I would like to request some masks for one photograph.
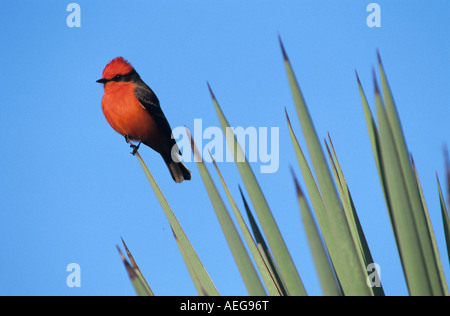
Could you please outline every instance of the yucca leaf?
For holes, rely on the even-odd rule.
[[[161,206],[170,224],[186,265],[189,265],[188,270],[194,283],[196,286],[199,295],[217,296],[219,294],[216,288],[192,246],[178,221],[164,196],[156,182],[138,152],[137,151],[136,156]]]
[[[386,115],[392,135],[395,150],[396,150],[403,180],[407,190],[407,195],[413,216],[420,243],[420,248],[422,252],[426,267],[426,271],[432,291],[433,295],[444,295],[444,290],[440,276],[437,262],[440,258],[437,258],[433,249],[432,240],[432,236],[426,221],[426,217],[416,180],[413,174],[409,154],[397,110],[386,76],[379,53],[378,54],[378,60]]]
[[[418,190],[422,204],[422,206],[425,212],[424,213],[426,216],[428,226],[429,226],[432,237],[432,240],[435,240],[435,237],[432,228],[427,205],[425,199],[417,171],[414,160],[412,154],[410,156],[412,170],[418,187]]]
[[[240,193],[246,212],[254,238],[255,242],[263,260],[271,276],[275,283],[278,292],[283,296],[287,296],[288,294],[285,287],[283,283],[282,277],[277,267],[268,247],[260,230],[252,213],[243,193],[242,188],[238,186]]]
[[[275,278],[269,270],[268,265],[264,260],[243,218],[241,213],[238,208],[233,197],[232,196],[218,167],[215,160],[211,157],[212,161],[216,170],[231,206],[242,233],[246,241],[248,247],[251,253],[257,267],[265,284],[268,291],[269,295],[276,296],[281,295],[281,292],[277,286]]]
[[[282,51],[288,79],[297,112],[312,163],[314,171],[326,209],[330,218],[328,222],[333,227],[329,227],[336,232],[334,233],[339,237],[339,241],[335,243],[337,250],[346,261],[333,262],[340,282],[345,295],[373,295],[372,291],[366,286],[366,271],[354,245],[350,231],[328,166],[318,138],[312,121],[299,86],[283,45],[280,38],[280,44]]]
[[[324,295],[329,296],[341,296],[339,286],[335,277],[334,270],[329,259],[318,229],[314,220],[313,216],[298,182],[293,171],[291,170],[293,177],[302,217],[303,223],[316,269]]]
[[[308,192],[310,198],[318,221],[319,226],[332,261],[337,263],[340,260],[345,260],[341,256],[334,244],[338,237],[332,229],[333,225],[329,222],[330,218],[325,206],[323,200],[305,156],[293,131],[286,109],[285,111],[288,127],[295,152]],[[341,265],[337,265],[338,270]],[[337,274],[343,274],[343,272]]]
[[[295,266],[270,209],[253,172],[237,140],[235,135],[229,133],[229,125],[208,83],[209,90],[220,122],[222,129],[225,134],[229,147],[233,152],[234,159],[251,200],[268,243],[284,282],[289,295],[306,295],[306,291]]]
[[[379,127],[381,151],[384,170],[383,178],[386,180],[387,187],[392,205],[392,211],[391,213],[395,227],[396,235],[396,241],[398,246],[407,284],[411,295],[432,295],[432,290],[427,275],[425,260],[422,252],[417,230],[411,210],[411,207],[403,177],[399,160],[395,147],[394,140],[376,81],[375,79],[375,95],[377,116]]]
[[[439,197],[441,210],[441,213],[443,221],[444,231],[447,248],[447,253],[449,261],[450,263],[450,219],[449,215],[442,192],[441,186],[437,174],[436,176],[437,180]]]
[[[196,147],[188,129],[186,129],[188,137],[190,141],[195,160],[205,187],[206,189],[226,239],[242,278],[249,294],[253,296],[265,296],[266,293],[257,273],[240,237],[238,232],[214,183]]]
[[[171,230],[180,252],[182,256],[185,263],[186,268],[187,268],[197,292],[200,296],[210,296],[202,284],[200,277],[202,277],[197,274],[197,269],[194,268],[195,265],[191,262],[190,257],[186,252],[184,248],[180,242],[177,235],[171,227]],[[219,294],[214,294],[212,295],[216,296]]]
[[[153,296],[154,295],[151,289],[138,266],[133,257],[126,244],[123,239],[124,238],[121,238],[123,245],[126,251],[128,257],[130,261],[131,265],[132,268],[139,277],[141,280],[148,293]]]
[[[447,197],[448,209],[450,209],[450,159],[448,150],[447,146],[444,146],[444,150],[445,168],[446,175],[447,189]]]
[[[343,278],[347,278],[350,283],[351,275],[345,268],[345,260],[335,243],[339,243],[339,238],[333,224],[329,222],[331,218],[328,213],[310,168],[307,162],[304,154],[293,131],[287,111],[285,111],[290,135],[301,171],[313,206],[324,241],[340,284]]]
[[[449,293],[443,268],[441,259],[436,241],[436,239],[427,206],[425,200],[422,188],[417,172],[412,154],[411,157],[411,163],[413,171],[418,187],[426,218],[426,222],[428,226],[431,237],[432,244],[435,258],[437,258],[437,262],[436,262],[439,274],[441,284],[442,284],[444,295],[449,296]]]
[[[390,200],[389,193],[386,187],[386,180],[383,175],[384,175],[384,168],[382,159],[381,155],[380,140],[379,132],[377,127],[373,116],[368,104],[368,102],[361,83],[358,75],[355,70],[358,85],[362,102],[363,109],[370,140],[378,173],[382,189],[390,219],[392,228],[395,236],[396,236],[395,225],[393,225],[394,221],[393,217],[391,213],[392,208]]]
[[[335,180],[340,198],[350,231],[356,248],[362,253],[362,247],[361,242],[358,235],[358,230],[356,226],[356,222],[354,216],[355,211],[352,206],[346,182],[340,169],[340,166],[338,166],[337,159],[335,156],[334,148],[332,153],[326,140],[324,140],[324,144],[325,144],[331,165],[332,172]],[[368,263],[364,260],[366,264]],[[330,143],[331,145],[331,138]]]
[[[374,261],[358,217],[350,192],[341,167],[338,160],[330,135],[328,133],[328,136],[330,147],[325,140],[325,143],[333,169],[341,198],[349,227],[356,246],[359,250],[366,267],[374,263]],[[380,286],[375,286],[371,287],[372,291],[375,296],[385,296],[384,291],[380,282]],[[379,275],[376,280],[380,280]],[[374,273],[378,273],[376,270]]]
[[[331,234],[331,230],[329,220],[329,216],[326,209],[320,192],[318,188],[315,180],[302,149],[301,148],[298,141],[292,128],[291,122],[286,109],[285,110],[286,118],[289,131],[296,156],[312,203],[314,209],[317,217],[322,234],[324,234],[325,240],[326,243],[330,242],[331,243],[334,239]],[[331,244],[327,244],[327,248],[334,248]]]
[[[138,296],[154,296],[154,295],[150,288],[147,284],[139,270],[134,269],[126,259],[117,245],[116,247],[120,255],[125,267],[128,274],[130,280],[135,291]]]

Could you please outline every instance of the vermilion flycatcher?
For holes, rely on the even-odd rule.
[[[139,142],[138,146],[130,145],[133,149],[133,156],[137,151],[140,144],[143,143],[158,152],[162,157],[167,165],[172,177],[177,183],[191,179],[191,173],[181,161],[173,161],[172,154],[178,158],[177,154],[181,154],[175,141],[172,136],[172,130],[162,110],[158,99],[155,94],[142,80],[134,68],[122,57],[117,57],[109,62],[103,70],[102,79],[97,80],[98,83],[104,84],[104,95],[102,101],[102,109],[106,119],[114,130],[125,137],[126,141],[134,140]]]

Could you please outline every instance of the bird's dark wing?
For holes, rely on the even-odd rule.
[[[154,92],[141,80],[135,87],[135,95],[138,100],[155,120],[155,121],[162,130],[165,135],[170,139],[172,146],[176,144],[175,140],[172,137],[172,130],[160,106],[159,100]],[[180,154],[182,153],[178,150]]]

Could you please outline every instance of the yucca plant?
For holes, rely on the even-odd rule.
[[[281,50],[289,84],[312,166],[308,164],[304,150],[300,146],[286,110],[287,125],[308,195],[301,188],[294,173],[293,178],[305,230],[324,295],[351,295],[384,296],[384,290],[380,283],[370,284],[371,280],[379,280],[376,270],[367,269],[374,262],[334,148],[330,135],[325,141],[326,155],[316,133],[312,120],[283,45],[280,38]],[[374,70],[376,121],[372,114],[361,83],[357,75],[357,80],[369,136],[386,205],[410,295],[449,295],[448,289],[427,208],[412,157],[407,148],[400,121],[381,60],[378,54],[381,89],[379,89]],[[213,164],[239,228],[235,226],[230,213],[202,158],[195,160],[209,197],[244,283],[250,295],[308,295],[258,182],[236,138],[227,136],[227,141],[254,211],[256,219],[241,189],[241,197],[250,225],[249,229],[216,163]],[[139,154],[138,159],[168,219],[178,246],[199,295],[220,295],[205,269],[160,189]],[[138,295],[154,295],[124,242],[123,243],[131,263],[120,253],[132,283]],[[450,243],[450,219],[442,190],[438,179],[438,191],[448,251]],[[213,103],[224,134],[230,125],[208,83]],[[187,129],[194,155],[199,158],[199,153]],[[447,186],[450,187],[450,166],[446,158]],[[450,200],[450,188],[446,197]]]

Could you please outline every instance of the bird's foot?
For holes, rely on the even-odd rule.
[[[126,143],[130,143],[130,139],[129,139],[128,135],[124,135],[124,136]]]
[[[139,142],[139,144],[137,146],[132,144],[131,146],[130,144],[130,148],[133,148],[133,151],[130,153],[134,156],[136,154],[140,146],[141,142]]]

